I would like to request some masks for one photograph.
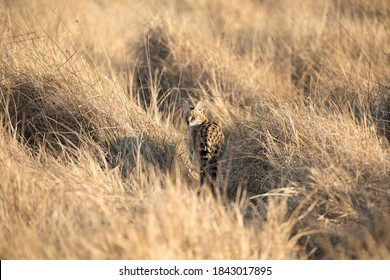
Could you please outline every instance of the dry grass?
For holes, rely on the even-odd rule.
[[[100,1],[94,0],[78,1],[1,1],[0,82],[0,259],[390,259],[390,79],[390,6],[387,0],[325,1],[258,1],[252,0],[230,1]],[[216,200],[209,195],[196,196],[197,176],[192,169],[186,146],[186,129],[182,120],[181,102],[185,99],[196,100],[207,98],[209,113],[222,125],[229,140],[223,166],[223,196]]]

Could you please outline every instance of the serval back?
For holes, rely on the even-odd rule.
[[[206,184],[213,188],[212,189],[213,193],[215,193],[215,184],[218,173],[218,167],[224,148],[224,135],[220,126],[214,122],[210,122],[204,112],[204,102],[200,100],[195,107],[191,107],[186,102],[187,110],[185,120],[190,132],[190,142],[192,151],[194,155],[195,163],[198,166],[200,174],[200,185],[202,186]]]

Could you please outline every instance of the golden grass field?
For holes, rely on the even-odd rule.
[[[115,0],[1,0],[0,8],[0,259],[390,259],[390,4],[388,0],[323,0],[242,0],[238,1],[178,0]],[[208,112],[223,128],[228,140],[219,182],[223,193],[215,200],[209,192],[197,196],[198,177],[191,163],[187,145],[188,135],[183,119],[182,101],[194,102],[206,99]]]

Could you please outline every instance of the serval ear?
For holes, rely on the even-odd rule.
[[[182,103],[183,110],[186,111],[190,110],[191,108],[191,106],[187,100],[184,100]]]
[[[203,111],[204,108],[206,104],[205,104],[204,100],[200,100],[202,101],[199,101],[196,105],[194,109],[198,111]]]

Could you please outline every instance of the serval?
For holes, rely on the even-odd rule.
[[[224,135],[220,126],[214,122],[210,122],[204,112],[205,102],[200,100],[195,107],[191,106],[185,101],[186,112],[185,116],[185,120],[190,133],[190,143],[195,163],[200,173],[200,184],[201,188],[205,184],[211,187],[214,195],[216,194],[215,185],[218,172],[218,164],[221,158],[224,148]]]

